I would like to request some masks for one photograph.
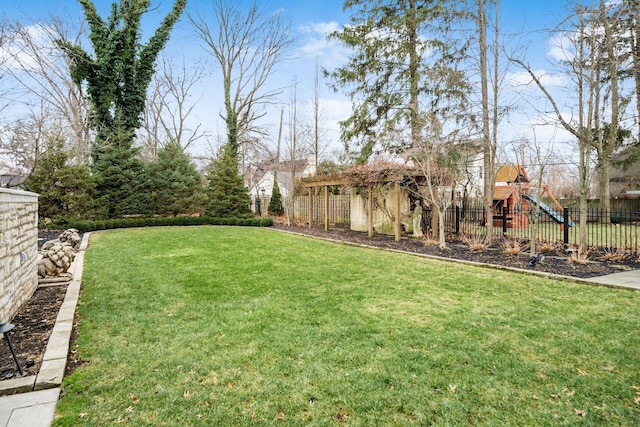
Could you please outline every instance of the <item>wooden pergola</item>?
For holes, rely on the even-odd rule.
[[[373,191],[374,187],[391,184],[395,186],[396,195],[394,231],[395,241],[399,241],[401,237],[401,206],[400,193],[401,183],[408,178],[416,179],[423,175],[421,171],[413,170],[408,173],[406,171],[394,177],[387,177],[383,179],[372,180],[367,182],[360,182],[344,178],[328,176],[324,177],[323,176],[311,177],[301,179],[302,186],[307,189],[309,201],[308,205],[309,225],[310,229],[313,225],[313,195],[317,189],[324,189],[324,221],[325,231],[329,231],[329,189],[333,186],[343,186],[366,187],[368,190],[367,209],[368,217],[368,235],[370,239],[374,235],[373,212],[374,202]]]

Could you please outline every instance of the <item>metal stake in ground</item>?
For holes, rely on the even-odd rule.
[[[24,373],[13,346],[12,342],[8,333],[10,331],[14,328],[14,325],[9,323],[0,323],[0,333],[2,333],[8,344],[13,357],[16,364],[19,372],[21,376],[24,376]]]

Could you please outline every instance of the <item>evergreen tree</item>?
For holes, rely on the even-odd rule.
[[[271,197],[270,202],[268,208],[268,214],[276,216],[282,216],[284,212],[282,201],[281,193],[279,187],[277,179],[277,172],[274,172],[274,183]]]
[[[94,175],[97,181],[96,190],[99,196],[98,201],[105,217],[112,218],[118,218],[129,215],[148,215],[152,213],[152,197],[147,166],[138,156],[140,150],[125,144],[120,145],[110,145],[106,147],[94,166]]]
[[[161,215],[171,215],[201,213],[204,209],[206,198],[202,181],[202,177],[179,143],[172,141],[158,151],[158,159],[156,163],[150,165],[150,182],[153,193],[155,213]]]
[[[253,215],[251,211],[251,199],[247,188],[244,184],[243,176],[239,174],[237,164],[237,159],[234,155],[229,144],[224,144],[221,149],[217,160],[213,162],[212,166],[207,176],[209,183],[209,188],[208,201],[206,213],[210,216],[223,218],[232,217],[250,217]]]
[[[33,172],[25,183],[28,190],[39,194],[38,207],[38,214],[41,221],[51,221],[55,223],[62,223],[68,220],[83,219],[93,216],[95,207],[93,196],[95,183],[91,176],[87,165],[69,165],[70,154],[64,149],[64,141],[58,137],[48,140],[46,147]]]
[[[354,106],[352,115],[341,123],[342,135],[345,144],[354,142],[361,147],[357,163],[365,163],[382,141],[384,149],[393,152],[400,152],[418,145],[425,123],[424,115],[428,109],[439,110],[438,100],[466,89],[467,79],[454,68],[461,58],[452,41],[445,38],[452,20],[459,18],[454,2],[447,0],[435,1],[345,0],[343,8],[353,10],[350,24],[330,34],[330,38],[340,41],[353,52],[344,66],[326,74],[332,79],[333,90],[345,90],[352,100]]]
[[[157,56],[166,44],[171,30],[186,6],[186,0],[176,0],[172,9],[150,39],[146,45],[138,43],[141,37],[141,18],[150,6],[150,0],[120,0],[120,5],[113,3],[109,20],[105,21],[97,14],[95,5],[89,0],[79,0],[84,12],[85,18],[89,26],[94,58],[81,47],[66,41],[57,42],[68,55],[71,61],[71,76],[78,85],[86,81],[88,94],[92,107],[90,124],[96,132],[96,140],[91,154],[95,165],[107,145],[121,143],[124,135],[126,143],[132,144],[136,130],[140,127],[145,104],[147,90],[154,72],[154,66]]]

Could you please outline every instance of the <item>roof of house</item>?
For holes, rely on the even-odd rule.
[[[493,199],[494,200],[502,200],[506,199],[512,194],[513,190],[513,188],[509,187],[498,186],[494,188]]]
[[[295,168],[295,172],[296,176],[301,175],[309,165],[309,159],[298,159],[293,162],[289,161],[283,161],[277,162],[273,159],[260,161],[257,166],[255,171],[254,178],[256,182],[260,181],[268,171],[273,171],[289,173]]]
[[[507,165],[505,166],[501,166],[497,169],[496,174],[496,182],[518,183],[525,182],[529,182],[526,172],[523,166],[519,165]]]

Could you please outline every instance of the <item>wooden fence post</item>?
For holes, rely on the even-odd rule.
[[[308,215],[309,229],[313,228],[312,227],[313,219],[313,187],[309,187],[309,192]]]
[[[400,241],[401,235],[401,230],[400,205],[401,207],[400,198],[400,187],[399,182],[395,182],[396,198],[396,210],[395,215],[396,213],[395,230],[395,241]]]
[[[368,190],[368,238],[372,238],[374,233],[373,226],[373,187],[369,185]]]
[[[329,204],[329,186],[325,186],[325,207],[324,211],[325,217],[325,231],[329,231],[329,211],[330,213]]]

